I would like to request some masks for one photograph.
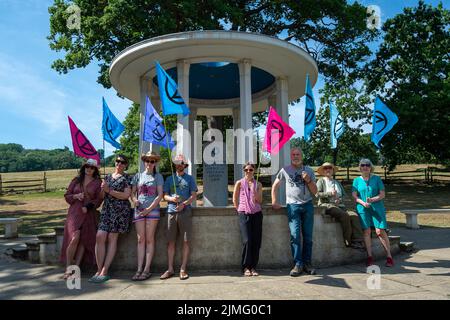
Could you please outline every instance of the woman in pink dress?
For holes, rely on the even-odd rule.
[[[64,196],[66,201],[69,205],[68,213],[64,230],[64,237],[62,246],[60,260],[68,266],[75,265],[79,266],[82,262],[87,265],[91,266],[95,266],[95,247],[97,223],[96,220],[96,210],[101,204],[103,200],[101,189],[101,180],[97,161],[89,158],[79,171],[79,175],[72,180]],[[64,275],[64,279],[69,278],[73,274],[66,269]]]

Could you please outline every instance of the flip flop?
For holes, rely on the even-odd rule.
[[[133,277],[132,276],[132,281],[136,281],[140,280],[140,277],[142,273],[142,271],[137,271]]]
[[[180,280],[185,280],[189,278],[189,275],[184,271],[180,271]]]
[[[109,280],[110,278],[110,276],[106,275],[104,276],[97,276],[95,283],[103,283]]]
[[[93,283],[97,282],[97,279],[98,275],[95,275],[91,277],[88,281],[89,282]]]
[[[251,270],[251,275],[254,276],[259,276],[259,273],[254,269]]]
[[[244,276],[248,276],[246,277],[252,276],[252,272],[248,269],[246,269],[244,273]]]
[[[174,272],[169,272],[167,269],[167,271],[163,273],[160,277],[161,280],[165,280],[171,278],[173,275],[174,277]]]
[[[146,280],[150,278],[152,274],[149,272],[144,272],[146,271],[142,272],[140,276],[138,277],[138,281],[141,281]]]

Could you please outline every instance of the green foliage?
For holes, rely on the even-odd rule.
[[[11,172],[36,171],[66,169],[79,168],[82,164],[84,160],[82,158],[76,157],[72,151],[71,152],[67,146],[63,149],[45,150],[30,150],[24,149],[20,144],[0,144],[0,172]]]
[[[449,133],[450,121],[450,63],[450,33],[449,29],[450,21],[450,11],[443,8],[442,3],[435,8],[420,1],[417,7],[404,9],[403,13],[387,20],[383,27],[384,35],[384,41],[379,48],[375,58],[367,68],[367,76],[368,92],[380,95],[388,106],[398,115],[399,121],[389,133],[383,138],[381,151],[387,162],[392,167],[399,163],[414,161],[434,161],[445,164],[450,165],[450,137]]]

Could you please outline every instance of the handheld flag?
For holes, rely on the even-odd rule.
[[[152,105],[149,98],[147,96],[146,101],[146,106],[144,124],[143,136],[143,140],[156,144],[160,145],[166,148],[170,147],[170,150],[174,148],[175,144],[170,136],[166,136],[167,134],[162,122],[163,121]],[[169,147],[167,144],[169,140]]]
[[[156,63],[155,61],[158,84],[160,98],[162,106],[163,115],[178,114],[189,115],[190,111],[183,99],[179,93],[176,83],[170,77],[160,65],[157,61]]]
[[[316,109],[313,94],[311,87],[311,85],[309,79],[309,74],[307,74],[306,79],[306,86],[305,93],[306,99],[305,108],[304,131],[304,137],[305,141],[309,141],[310,137],[316,126],[316,117],[315,112],[316,114]]]
[[[330,101],[329,100],[330,112],[330,119],[331,129],[330,127],[331,135],[331,148],[334,149],[337,147],[337,141],[339,138],[343,133],[345,128],[343,119],[342,118],[334,104]]]
[[[104,98],[102,98],[103,102],[103,116],[102,125],[103,139],[108,142],[117,149],[120,149],[121,147],[119,143],[116,140],[124,130],[125,129],[121,122],[116,118],[109,108]]]
[[[88,159],[91,158],[97,160],[97,163],[100,163],[100,158],[99,154],[86,137],[77,127],[70,117],[68,115],[68,118],[71,134],[74,152],[78,156]]]
[[[277,113],[273,107],[270,107],[268,119],[264,141],[263,146],[263,150],[268,152],[272,154],[277,154],[283,146],[296,132],[286,123],[282,119]]]
[[[372,142],[380,149],[379,143],[386,133],[390,131],[394,125],[398,122],[398,116],[393,112],[377,97],[375,103],[373,114],[372,124],[373,126],[371,138]]]

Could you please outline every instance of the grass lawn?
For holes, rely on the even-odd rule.
[[[45,193],[35,193],[16,195],[8,195],[0,197],[0,218],[9,217],[21,217],[25,220],[19,227],[19,234],[34,235],[53,232],[54,226],[63,226],[67,211],[68,206],[63,197],[64,191],[53,191]],[[405,216],[399,212],[400,209],[413,208],[450,208],[450,184],[420,185],[390,184],[386,186],[387,194],[385,204],[387,211],[387,217],[390,227],[405,227]],[[423,227],[450,227],[450,214],[430,214],[426,215],[419,215],[419,224]],[[350,208],[354,208],[354,204],[350,198],[351,185],[343,185],[347,193],[346,205]],[[270,203],[270,188],[264,188],[263,196],[265,205]],[[0,233],[4,233],[3,226],[0,226]],[[234,186],[229,186],[229,191],[232,192]],[[199,191],[201,194],[203,188],[199,185]],[[198,200],[198,205],[202,205],[202,201]],[[166,206],[166,202],[162,202],[162,207]]]

